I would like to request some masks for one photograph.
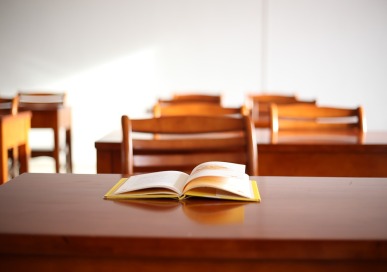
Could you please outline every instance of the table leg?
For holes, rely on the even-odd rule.
[[[60,131],[59,127],[56,126],[54,129],[54,154],[55,165],[56,173],[60,173],[60,144],[59,137]]]
[[[6,148],[2,145],[0,145],[0,183],[1,184],[5,183],[8,179],[8,149]]]
[[[18,148],[19,154],[20,170],[20,174],[25,173],[29,171],[29,167],[28,164],[30,155],[29,146],[28,144],[23,144],[25,145],[20,145]]]
[[[13,147],[13,148],[9,150],[8,154],[11,154],[12,161],[11,170],[11,178],[12,178],[16,177],[19,173],[19,152],[17,147]]]
[[[67,129],[66,132],[66,149],[67,147],[66,154],[66,167],[67,173],[72,173],[72,148],[71,133],[71,129]]]

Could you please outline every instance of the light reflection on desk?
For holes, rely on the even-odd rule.
[[[228,225],[243,224],[245,219],[245,206],[253,203],[246,202],[228,201],[219,200],[187,199],[183,201],[169,200],[137,199],[139,200],[113,200],[116,204],[144,211],[148,216],[153,214],[155,216],[172,216],[176,211],[181,209],[183,213],[189,220],[205,225]]]

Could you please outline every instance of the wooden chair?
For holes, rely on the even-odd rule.
[[[210,103],[206,103],[194,102],[190,103],[180,103],[168,104],[166,105],[161,103],[157,103],[153,108],[153,116],[156,117],[164,116],[183,115],[233,115],[237,114],[248,115],[249,113],[248,108],[244,106],[238,107],[223,107],[217,104]]]
[[[277,104],[288,104],[297,103],[314,104],[317,102],[314,100],[307,101],[298,99],[296,95],[288,95],[269,93],[264,93],[260,94],[247,94],[247,103],[249,106],[251,114],[251,117],[254,123],[255,127],[260,128],[270,128],[270,104],[274,103]]]
[[[296,132],[307,133],[337,133],[341,134],[346,133],[361,135],[366,131],[366,121],[363,109],[363,107],[351,108],[326,107],[307,104],[297,104],[285,105],[271,104],[270,111],[270,126],[272,137],[272,141],[276,143],[279,132],[288,132],[292,133]]]
[[[222,98],[221,95],[200,94],[198,93],[182,94],[174,93],[171,99],[165,99],[159,98],[157,102],[159,104],[163,106],[166,105],[174,104],[189,103],[205,103],[218,105],[220,106],[222,102]]]
[[[55,161],[55,169],[58,174],[61,166],[60,159],[60,155],[61,151],[64,151],[66,158],[66,172],[71,173],[72,171],[72,160],[71,121],[71,108],[66,105],[66,92],[18,92],[19,102],[19,110],[28,110],[32,112],[31,128],[48,128],[53,130],[54,138],[54,150],[32,149],[31,154],[32,157],[45,156],[52,157]],[[64,150],[61,148],[60,133],[63,128],[65,131],[65,145]]]
[[[140,173],[168,170],[177,170],[189,173],[198,164],[207,161],[224,161],[245,164],[249,175],[257,175],[257,148],[254,127],[249,116],[168,116],[145,119],[130,119],[125,114],[122,118],[122,167],[124,176]],[[146,140],[137,134],[134,141],[133,133],[147,135]],[[154,137],[155,133],[159,137]]]
[[[9,115],[7,114],[16,115],[18,112],[18,100],[19,102],[18,96],[13,96],[15,97],[0,97],[0,115]],[[15,146],[8,150],[8,157],[10,158],[11,162],[10,168],[9,172],[11,177],[12,178],[16,176],[18,172],[18,164],[17,166],[18,158],[18,148],[19,147]]]
[[[161,107],[178,104],[196,103],[211,104],[221,106],[222,99],[221,95],[211,95],[195,93],[187,94],[181,94],[175,93],[177,94],[173,94],[172,98],[168,99],[159,98],[156,103],[155,105],[160,105],[157,107]],[[155,106],[151,107],[153,108],[147,109],[148,114],[149,113],[153,113],[155,110]]]
[[[222,100],[222,96],[217,94],[217,95],[206,94],[194,93],[189,93],[185,94],[179,93],[175,93],[174,95],[173,93],[172,101],[175,102],[195,102],[212,103],[216,104],[221,105]]]
[[[28,172],[28,164],[30,155],[29,138],[29,134],[31,119],[31,113],[30,111],[18,113],[18,104],[19,98],[16,96],[12,98],[6,98],[4,97],[0,98],[0,157],[1,155],[0,164],[0,184],[4,183],[10,178],[14,178],[20,173]],[[10,158],[10,164],[8,163]]]

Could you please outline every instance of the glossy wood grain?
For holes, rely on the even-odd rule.
[[[271,137],[270,130],[266,129],[256,129],[258,153],[258,174],[264,176],[335,176],[348,177],[352,176],[365,177],[387,177],[387,132],[381,131],[371,131],[366,133],[360,138],[356,135],[309,134],[297,133],[282,135],[278,139],[278,143],[271,143]],[[121,173],[121,131],[113,131],[95,142],[97,161],[97,173]],[[134,147],[147,145],[147,139],[133,138]]]
[[[0,268],[4,271],[34,270],[45,271],[100,271],[105,270],[126,271],[130,269],[145,271],[163,270],[176,271],[183,269],[187,271],[232,271],[246,269],[264,271],[341,271],[386,271],[387,260],[387,180],[376,178],[255,177],[261,194],[262,203],[246,203],[194,200],[184,203],[173,201],[116,201],[104,200],[103,196],[119,179],[121,175],[51,174],[38,174],[26,173],[0,187]]]

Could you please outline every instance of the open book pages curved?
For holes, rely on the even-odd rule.
[[[199,197],[251,201],[260,201],[260,198],[256,182],[249,180],[249,176],[245,172],[245,165],[225,162],[205,162],[194,168],[190,175],[179,171],[165,171],[155,172],[131,176],[127,179],[121,179],[104,197],[110,199],[141,198],[168,198],[183,199],[189,197]]]
[[[117,189],[115,193],[118,194],[125,193],[130,191],[134,191],[147,189],[154,188],[165,188],[171,190],[180,195],[182,194],[182,190],[187,181],[189,175],[185,173],[177,171],[162,171],[158,172],[155,172],[138,175],[132,176],[128,179],[131,182],[126,182]]]

